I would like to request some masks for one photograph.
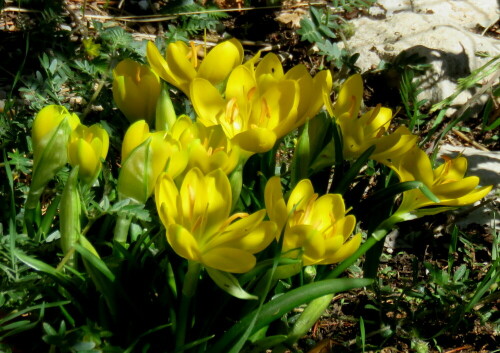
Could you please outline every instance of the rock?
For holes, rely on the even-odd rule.
[[[421,55],[433,66],[422,79],[424,91],[418,99],[428,99],[430,104],[436,103],[456,92],[457,79],[468,76],[471,72],[485,64],[490,58],[481,57],[475,54],[482,52],[492,56],[500,54],[500,41],[480,35],[472,31],[479,23],[482,27],[492,25],[498,18],[499,5],[496,0],[465,0],[461,1],[443,0],[379,0],[369,13],[378,14],[375,18],[361,17],[351,21],[356,27],[355,34],[347,41],[348,49],[353,53],[361,53],[356,64],[364,71],[376,68],[382,60],[392,62],[400,53]],[[474,94],[474,90],[464,92],[455,99],[454,105],[462,105]],[[381,8],[385,13],[380,15]]]
[[[497,21],[499,16],[499,6],[497,0],[401,0],[378,0],[375,7],[384,10],[387,17],[391,17],[400,12],[411,12],[427,14],[441,14],[458,23],[467,28],[472,29],[479,25],[484,28],[489,27]],[[380,12],[372,8],[370,11]]]

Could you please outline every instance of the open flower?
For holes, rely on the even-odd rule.
[[[409,190],[404,192],[401,204],[395,214],[400,215],[409,214],[417,217],[439,213],[451,207],[472,204],[484,197],[491,191],[492,185],[488,186],[478,187],[480,179],[476,176],[464,177],[467,169],[467,159],[461,156],[454,159],[444,156],[444,163],[434,169],[429,158],[425,152],[416,147],[398,158],[392,161],[389,165],[397,174],[401,182],[412,181],[421,181],[440,201],[438,204],[427,197],[418,189]],[[430,206],[440,206],[438,207],[426,208]]]
[[[100,125],[96,124],[90,127],[80,124],[71,134],[68,146],[68,153],[69,163],[74,167],[78,165],[79,167],[79,176],[82,181],[89,184],[93,182],[100,172],[102,164],[101,161],[105,159],[108,152],[109,144],[109,137],[107,132]]]
[[[328,95],[325,96],[325,105],[330,115],[334,117],[342,132],[343,142],[343,154],[345,159],[355,159],[374,144],[376,148],[369,158],[382,162],[390,158],[394,158],[404,153],[410,149],[415,145],[417,138],[404,126],[399,127],[395,132],[388,134],[389,126],[393,116],[391,109],[379,106],[368,111],[358,118],[363,92],[363,85],[361,77],[358,73],[348,78],[341,88],[336,102],[333,105]],[[333,150],[332,144],[324,150]]]
[[[215,86],[205,79],[197,78],[191,83],[191,99],[200,122],[207,126],[220,124],[228,138],[243,149],[252,153],[266,152],[272,148],[277,140],[303,124],[317,113],[322,106],[322,90],[331,90],[331,76],[329,71],[322,71],[313,78],[302,65],[297,66],[285,74],[279,60],[274,55],[267,55],[253,71],[252,65],[241,65],[234,69],[229,76],[224,96]]]
[[[269,221],[263,221],[266,212],[262,209],[250,215],[246,213],[237,213],[230,216],[231,203],[231,188],[228,178],[222,170],[218,169],[205,175],[196,167],[187,173],[179,188],[168,174],[162,174],[159,179],[155,191],[155,199],[159,215],[167,231],[167,240],[177,254],[185,259],[197,262],[207,267],[231,273],[244,273],[255,267],[256,259],[254,254],[266,248],[273,240],[276,230],[276,223]]]
[[[144,120],[140,120],[131,125],[125,134],[122,146],[122,165],[118,181],[118,192],[121,199],[129,198],[139,203],[145,203],[152,194],[158,177],[162,172],[166,172],[174,178],[183,172],[187,164],[187,153],[183,152],[179,143],[164,131],[150,133],[148,125]]]
[[[240,155],[238,146],[233,146],[224,133],[221,127],[217,125],[207,127],[198,122],[193,122],[189,117],[184,115],[179,117],[173,125],[170,131],[172,137],[180,142],[183,150],[187,152],[188,156],[188,163],[187,170],[197,167],[205,174],[218,168],[222,169],[227,174],[231,173],[238,164]]]
[[[277,223],[279,231],[284,228],[283,248],[281,252],[287,252],[294,249],[301,249],[303,265],[324,264],[330,264],[339,262],[347,258],[357,250],[361,241],[361,235],[357,234],[351,237],[356,221],[354,215],[346,215],[344,200],[340,194],[328,194],[320,196],[314,192],[312,184],[309,179],[304,179],[299,182],[291,193],[286,203],[282,194],[280,178],[276,176],[269,179],[265,189],[265,203],[269,218]]]
[[[144,119],[150,124],[155,117],[155,111],[157,102],[161,89],[160,79],[147,65],[143,65],[130,59],[124,59],[113,69],[113,97],[117,106],[131,123]]]
[[[34,208],[46,184],[52,179],[59,169],[63,167],[68,161],[67,146],[70,134],[80,123],[78,116],[73,113],[69,113],[65,107],[57,105],[48,105],[38,112],[34,120],[32,130],[33,154],[33,167],[32,180],[26,206],[28,208]]]
[[[164,80],[182,90],[185,94],[189,96],[189,86],[193,79],[197,77],[203,78],[215,85],[217,85],[225,81],[229,74],[234,68],[242,63],[243,57],[243,48],[240,42],[236,38],[223,42],[215,46],[200,63],[198,60],[198,47],[191,41],[190,47],[181,41],[170,43],[167,48],[164,59],[152,41],[147,43],[147,52],[148,62],[156,73]]]

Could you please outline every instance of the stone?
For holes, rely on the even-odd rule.
[[[383,61],[392,62],[400,54],[417,54],[425,59],[432,67],[422,79],[424,92],[418,98],[428,100],[430,104],[434,104],[448,97],[455,92],[458,79],[467,76],[474,70],[482,66],[494,56],[500,54],[500,40],[479,35],[476,29],[478,24],[482,27],[489,26],[497,20],[499,15],[499,3],[495,0],[439,0],[379,0],[369,12],[377,16],[371,18],[364,16],[350,21],[356,28],[354,35],[347,42],[350,53],[359,53],[360,57],[356,63],[363,71],[374,69]],[[472,89],[461,93],[454,101],[454,105],[463,105],[476,92]],[[491,57],[479,56],[480,52]],[[339,43],[339,47],[343,47],[343,43]],[[380,14],[381,9],[385,12]]]

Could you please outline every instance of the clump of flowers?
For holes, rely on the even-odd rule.
[[[328,69],[312,75],[302,63],[286,71],[276,54],[256,55],[245,62],[242,44],[236,38],[220,43],[199,59],[200,46],[177,41],[168,45],[164,57],[153,43],[147,43],[147,66],[126,58],[114,68],[112,89],[116,105],[130,122],[119,147],[120,136],[107,136],[114,129],[110,121],[85,127],[77,116],[61,106],[49,105],[36,114],[32,129],[33,161],[32,183],[26,202],[26,230],[39,238],[54,227],[53,240],[58,237],[63,258],[57,268],[13,250],[16,256],[29,266],[47,272],[71,298],[81,296],[80,291],[90,288],[93,295],[99,293],[99,316],[106,327],[122,327],[121,319],[132,314],[144,321],[143,308],[160,306],[161,320],[126,344],[130,352],[146,334],[148,339],[158,332],[162,342],[152,350],[185,352],[194,347],[199,351],[219,352],[238,351],[251,339],[257,350],[279,345],[282,352],[304,335],[331,301],[333,293],[371,285],[371,278],[336,278],[348,267],[375,246],[397,223],[473,203],[488,195],[493,186],[480,186],[479,177],[465,175],[468,161],[463,157],[447,158],[435,169],[429,156],[417,147],[417,136],[404,126],[393,128],[393,110],[380,106],[361,112],[363,88],[361,76],[356,73],[342,85],[335,101],[331,101],[332,77]],[[39,201],[46,185],[54,178],[64,184],[62,191],[42,213]],[[180,104],[169,96],[169,84],[182,91],[182,100],[189,99],[193,106],[178,114]],[[389,205],[384,215],[362,207],[370,201]],[[282,145],[295,152],[291,161],[278,165]],[[273,321],[284,320],[278,336],[265,337]],[[295,325],[288,319],[287,312],[307,304]],[[139,272],[141,276],[137,292],[127,282]],[[103,164],[110,150],[122,156]],[[235,306],[234,298],[249,300],[244,305]],[[68,301],[58,301],[60,307],[72,304]],[[66,316],[71,318],[72,310],[63,309]],[[371,185],[382,186],[375,194]],[[317,278],[308,274],[317,268]],[[55,177],[61,170],[67,177]]]

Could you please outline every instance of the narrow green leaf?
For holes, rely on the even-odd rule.
[[[269,324],[295,308],[314,299],[328,294],[341,292],[352,289],[370,285],[373,281],[370,279],[330,279],[308,284],[290,291],[274,299],[263,305],[253,328],[253,332]],[[227,331],[217,344],[214,345],[209,352],[215,353],[228,351],[232,344],[245,330],[254,318],[255,313],[251,312]]]
[[[14,252],[15,255],[19,260],[35,270],[43,272],[56,278],[62,281],[67,281],[68,279],[63,273],[57,270],[53,267],[37,259],[31,257],[19,250],[15,249]]]
[[[96,269],[112,282],[115,281],[115,276],[108,267],[102,260],[89,250],[81,245],[75,244],[74,246],[76,251],[94,268]]]
[[[344,194],[352,183],[354,179],[358,176],[361,169],[366,163],[376,147],[374,145],[364,151],[362,155],[353,163],[349,169],[343,176],[341,180],[334,186],[333,193],[337,193]]]
[[[436,203],[440,203],[440,199],[435,195],[432,192],[426,185],[422,183],[419,187],[419,189],[427,198]]]

